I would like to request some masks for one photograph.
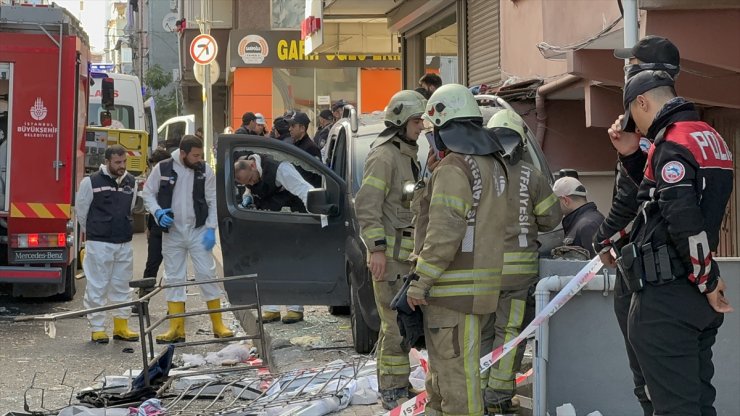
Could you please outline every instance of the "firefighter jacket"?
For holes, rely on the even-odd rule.
[[[693,104],[677,97],[662,108],[648,131],[647,138],[655,138],[654,145],[649,152],[644,177],[638,192],[638,201],[643,202],[642,213],[637,218],[630,239],[644,252],[648,243],[656,253],[663,245],[668,247],[672,275],[676,278],[688,278],[702,293],[714,290],[719,274],[718,264],[712,259],[712,252],[717,251],[720,230],[729,198],[733,189],[733,165],[732,156],[725,141],[711,126],[700,120]]]
[[[385,251],[386,257],[406,263],[414,247],[412,217],[410,206],[412,195],[409,193],[418,179],[420,169],[417,157],[418,146],[395,136],[388,140],[373,145],[365,164],[363,180],[355,200],[355,211],[361,230],[361,235],[369,252]]]
[[[120,177],[115,178],[111,176],[106,166],[102,164],[98,171],[83,179],[76,196],[75,207],[77,218],[82,228],[86,232],[87,240],[119,244],[131,241],[133,236],[132,211],[135,204],[135,195],[136,189],[135,178],[127,172]]]
[[[510,289],[502,286],[503,244],[507,218],[503,214],[508,210],[506,189],[508,181],[505,163],[498,154],[494,156],[481,156],[450,153],[438,165],[423,193],[417,226],[421,227],[426,224],[425,231],[416,234],[422,239],[415,269],[420,278],[412,283],[407,295],[418,299],[425,298],[429,304],[443,307],[467,314],[487,314],[496,311],[500,290]]]
[[[538,281],[538,247],[537,238],[539,232],[549,231],[557,227],[562,218],[560,206],[547,178],[531,164],[520,160],[517,164],[507,166],[509,182],[506,192],[508,200],[508,209],[504,211],[505,231],[502,276],[502,283],[503,287],[526,288]]]

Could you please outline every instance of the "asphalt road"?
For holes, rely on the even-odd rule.
[[[39,315],[81,310],[85,284],[85,278],[77,280],[77,295],[72,302],[56,302],[45,299],[16,299],[9,296],[9,291],[0,288],[0,397],[0,413],[23,410],[25,395],[31,409],[57,409],[68,404],[73,393],[92,384],[96,378],[107,375],[121,375],[131,368],[135,371],[142,368],[140,344],[112,340],[108,345],[97,345],[90,342],[90,331],[85,318],[74,318],[58,321],[55,326],[57,336],[53,339],[45,333],[44,322],[12,322],[16,316]],[[308,306],[306,312],[306,321],[291,325],[276,323],[265,325],[272,338],[275,369],[280,372],[299,368],[318,367],[337,359],[351,360],[358,358],[353,350],[349,318],[345,316],[331,316],[325,306]],[[188,341],[207,340],[211,338],[211,327],[207,316],[187,317],[186,326]],[[134,278],[141,278],[146,260],[146,239],[143,233],[134,236]],[[380,414],[380,405],[349,408],[339,414],[363,416]],[[205,308],[197,289],[188,289],[188,311]],[[154,318],[163,316],[166,311],[165,301],[163,295],[149,304]],[[185,352],[204,354],[222,349],[222,344],[187,348]],[[224,321],[238,330],[238,324],[231,314],[227,314]],[[215,250],[219,275],[222,271],[220,262],[221,254],[218,245]],[[132,329],[139,330],[135,314],[131,322]],[[133,348],[134,353],[124,352],[124,348]]]

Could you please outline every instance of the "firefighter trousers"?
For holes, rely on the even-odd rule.
[[[87,240],[85,244],[86,254],[83,261],[83,268],[86,278],[86,286],[83,304],[86,309],[106,306],[108,302],[117,303],[128,302],[132,300],[132,289],[128,286],[133,277],[133,253],[131,242],[119,244]],[[88,313],[87,317],[93,332],[105,331],[107,312]],[[112,315],[116,318],[128,319],[131,312],[131,306],[112,310]]]
[[[426,389],[428,397],[425,414],[430,416],[443,415],[463,415],[478,416],[483,415],[483,401],[481,395],[480,356],[481,336],[481,324],[490,316],[467,314],[439,306],[429,305],[423,306],[425,339],[429,357],[429,370],[426,377]]]
[[[533,317],[533,307],[528,307],[529,293],[529,287],[517,290],[501,291],[499,296],[498,305],[495,313],[490,315],[483,325],[481,343],[481,353],[486,354],[515,338]],[[481,385],[484,391],[484,399],[487,406],[498,404],[513,398],[516,391],[515,380],[516,374],[520,369],[526,345],[526,342],[521,342],[515,352],[504,356],[488,370],[481,374]]]
[[[626,292],[626,288],[622,280],[620,272],[618,272],[615,285],[614,296],[614,309],[617,321],[623,336],[625,343],[629,366],[633,376],[634,392],[643,410],[643,416],[653,416],[654,410],[651,402],[648,397],[644,377],[635,353],[634,349],[628,339],[628,318],[632,295]]]
[[[212,280],[216,278],[216,269],[215,262],[212,252],[205,249],[202,242],[207,227],[203,226],[198,228],[187,227],[183,230],[172,228],[167,233],[163,233],[162,250],[164,262],[164,280],[166,284],[182,283],[186,281],[187,273],[187,259],[189,255],[193,265],[195,276],[195,280],[199,282]],[[207,302],[221,297],[220,285],[215,283],[208,283],[199,285],[203,300]],[[186,287],[169,288],[165,290],[167,302],[186,302]]]
[[[391,302],[403,284],[402,276],[409,271],[410,265],[387,258],[385,281],[372,281],[376,305],[381,322],[377,347],[377,374],[379,389],[384,390],[399,388],[405,388],[409,386],[409,374],[410,370],[408,353],[404,352],[401,347],[402,341],[397,321],[397,313],[390,308]]]
[[[686,278],[679,278],[671,282],[658,286],[646,285],[641,292],[633,294],[628,320],[628,334],[646,381],[649,395],[656,415],[665,416],[715,416],[718,412],[712,407],[717,393],[711,382],[714,372],[711,349],[716,339],[716,335],[725,315],[713,311],[705,295],[700,293]]]

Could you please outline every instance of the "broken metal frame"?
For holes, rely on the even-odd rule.
[[[308,402],[316,399],[336,396],[348,387],[351,382],[356,379],[361,368],[367,363],[369,359],[361,358],[351,362],[309,369],[293,370],[277,375],[272,374],[258,375],[253,379],[249,380],[249,373],[255,368],[243,368],[208,370],[179,374],[170,377],[166,384],[161,387],[157,393],[157,397],[163,398],[175,379],[201,375],[225,374],[228,379],[210,380],[189,386],[164,405],[168,410],[168,415],[237,414],[244,412],[251,412],[279,406],[285,406]],[[273,384],[280,383],[280,389],[268,395],[269,387],[252,399],[243,399],[242,394],[251,388],[255,391],[259,391],[259,385],[271,379]],[[214,408],[219,401],[227,399],[226,392],[236,386],[240,389],[228,403],[223,403],[218,409]],[[311,392],[304,391],[321,375],[329,377],[323,383],[315,385]],[[304,384],[297,391],[288,393],[289,386],[300,380]],[[223,386],[217,394],[206,393],[207,388],[214,385]],[[351,376],[339,374],[349,368],[353,369]],[[250,400],[246,404],[235,406],[238,400]],[[335,381],[336,389],[327,389]],[[199,404],[206,406],[194,408]],[[206,399],[211,402],[206,405]]]
[[[259,312],[261,305],[256,273],[244,275],[201,281],[188,281],[181,283],[158,285],[149,293],[135,300],[98,307],[75,311],[41,315],[15,317],[14,322],[39,321],[52,324],[59,320],[82,317],[90,313],[105,311],[138,305],[139,311],[138,317],[139,323],[139,341],[141,346],[144,382],[145,387],[150,387],[151,383],[148,369],[165,353],[166,347],[155,358],[154,350],[153,331],[164,322],[173,318],[178,318],[230,311],[256,309],[258,320],[257,330],[258,334],[227,338],[218,338],[210,340],[177,343],[171,344],[178,348],[192,346],[223,343],[245,340],[260,340],[261,351],[266,351],[265,339],[262,318]],[[246,280],[252,280],[255,289],[256,303],[213,309],[198,310],[179,314],[169,314],[159,319],[152,324],[148,306],[150,300],[165,289],[200,285],[208,283],[219,283],[236,280]],[[262,361],[264,365],[268,365],[268,354],[263,354]]]

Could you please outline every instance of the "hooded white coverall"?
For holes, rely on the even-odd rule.
[[[128,286],[133,277],[133,252],[131,242],[117,244],[105,242],[88,240],[85,244],[86,254],[83,261],[83,268],[86,278],[86,288],[83,303],[85,309],[95,308],[105,306],[110,302],[115,303],[128,302],[132,300],[132,289]],[[85,177],[81,182],[75,198],[75,212],[82,231],[86,232],[88,213],[92,203],[94,193],[90,177]],[[87,315],[92,332],[105,331],[106,325],[106,312],[95,312]],[[130,306],[110,311],[115,318],[129,319],[131,311]],[[107,176],[111,176],[106,166],[101,164],[100,171]],[[128,172],[115,180],[119,185]],[[136,200],[135,195],[130,206],[133,211]]]
[[[193,186],[195,171],[185,166],[180,158],[181,150],[172,151],[173,169],[178,176],[173,192],[171,209],[174,215],[174,220],[168,231],[163,233],[162,250],[164,269],[164,284],[172,284],[185,282],[187,273],[187,261],[188,253],[193,264],[196,282],[208,281],[216,278],[216,265],[211,251],[207,251],[203,244],[203,237],[207,229],[217,227],[216,203],[216,183],[214,173],[206,164],[205,197],[208,207],[208,214],[205,224],[195,229],[196,218],[193,203]],[[157,199],[161,178],[159,163],[152,170],[145,184],[143,194],[145,206],[148,212],[155,214],[160,208]],[[217,283],[199,285],[204,302],[221,298],[222,291]],[[186,287],[165,289],[167,302],[186,302]]]

